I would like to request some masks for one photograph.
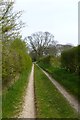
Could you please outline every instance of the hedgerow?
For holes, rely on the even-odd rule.
[[[10,46],[6,47],[4,43],[3,45],[2,58],[2,79],[3,87],[6,86],[12,82],[12,80],[14,80],[16,76],[23,72],[24,71],[28,69],[30,69],[32,61],[31,63],[31,59],[27,52],[27,50],[26,43],[19,38],[16,39],[11,42]]]
[[[74,72],[79,73],[80,71],[79,72],[80,62],[80,44],[79,46],[72,48],[66,51],[63,51],[61,54],[61,63],[62,67],[63,67],[68,70],[72,72]]]

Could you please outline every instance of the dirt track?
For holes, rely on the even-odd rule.
[[[35,112],[35,108],[34,95],[34,64],[33,64],[31,72],[29,79],[28,88],[27,86],[25,98],[24,100],[23,109],[22,114],[21,112],[19,118],[36,118]],[[75,100],[74,96],[70,95],[63,87],[64,86],[62,86],[55,80],[45,71],[38,66],[44,73],[55,86],[59,91],[66,99],[67,101],[68,99],[68,101],[73,108],[76,109],[77,112],[79,112],[79,109],[80,105],[76,99]]]
[[[29,79],[28,87],[27,88],[25,97],[23,106],[23,110],[19,117],[20,118],[35,118],[35,109],[34,96],[34,64],[33,64],[31,72]]]

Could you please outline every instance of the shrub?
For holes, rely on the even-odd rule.
[[[39,65],[44,66],[45,65],[51,67],[49,66],[58,67],[60,66],[60,57],[55,57],[50,55],[48,56],[47,56],[39,60],[38,63]]]
[[[30,69],[31,65],[32,62],[30,57],[27,52],[27,50],[26,43],[19,38],[16,39],[11,42],[12,43],[8,42],[8,48],[4,43],[3,45],[2,60],[3,58],[2,63],[2,79],[3,77],[2,81],[4,87],[5,86],[9,83],[14,79],[15,79],[15,76],[28,69]]]
[[[61,63],[62,67],[63,67],[72,72],[77,72],[78,73],[79,72],[80,60],[80,46],[79,46],[72,48],[66,51],[63,51],[61,54]]]

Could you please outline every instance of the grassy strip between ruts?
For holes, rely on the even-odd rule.
[[[77,118],[78,116],[78,114],[76,112],[70,105],[67,101],[55,87],[47,77],[40,69],[40,68],[35,65],[34,77],[35,81],[35,92],[36,98],[37,114],[37,118]]]
[[[24,71],[20,76],[19,80],[18,80],[7,90],[8,91],[3,93],[2,102],[2,117],[5,118],[13,118],[17,116],[21,110],[22,108],[23,97],[27,86],[29,73],[30,73],[30,70],[26,70],[28,71]]]
[[[51,65],[47,64],[43,63],[45,62],[40,62],[39,65],[41,67],[46,71],[56,80],[61,84],[63,85],[66,90],[72,94],[78,99],[79,99],[80,102],[80,94],[79,83],[80,83],[79,79],[79,75],[77,75],[77,74],[66,71],[66,70],[59,67],[55,67]]]

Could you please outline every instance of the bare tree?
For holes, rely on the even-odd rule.
[[[31,51],[34,51],[36,55],[36,59],[40,58],[44,55],[46,55],[46,52],[45,52],[50,45],[56,46],[56,41],[54,41],[54,37],[51,33],[47,32],[37,32],[33,34],[32,35],[27,37],[27,41],[29,41],[29,43],[28,43],[31,49]]]
[[[58,50],[56,45],[50,45],[45,49],[44,53],[47,57],[49,55],[53,56],[57,56]]]

